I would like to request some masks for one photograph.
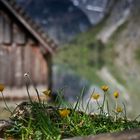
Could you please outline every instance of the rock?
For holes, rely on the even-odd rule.
[[[10,117],[11,120],[19,120],[25,118],[23,119],[28,119],[30,116],[32,111],[31,110],[31,104],[28,102],[23,102],[18,105],[17,106],[12,113]]]
[[[35,105],[33,105],[32,106],[30,102],[23,102],[19,104],[15,109],[10,117],[10,118],[12,121],[19,120],[29,120],[31,116],[32,119],[36,118],[35,117],[39,112],[36,111],[37,105],[38,107],[38,111],[40,111],[40,113],[43,112],[48,115],[49,113],[50,118],[54,119],[52,120],[57,119],[57,111],[58,109],[56,107],[52,106],[40,107],[38,102],[35,102],[31,103]]]
[[[0,140],[3,140],[1,138],[5,137],[4,136],[5,131],[11,127],[12,127],[13,123],[11,120],[0,120]]]
[[[112,133],[102,134],[96,136],[90,135],[92,136],[80,137],[76,137],[68,139],[63,139],[66,140],[140,140],[140,129],[134,129],[132,130],[128,130],[116,133]]]

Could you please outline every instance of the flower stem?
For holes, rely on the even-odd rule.
[[[92,97],[90,97],[88,101],[86,107],[85,112],[86,114],[89,108],[89,105]],[[92,94],[95,92],[95,88],[94,87]]]
[[[2,91],[1,90],[3,100],[7,109],[11,114],[12,112],[8,106],[6,102],[5,98]]]
[[[100,110],[100,116],[103,112],[102,105],[101,107],[98,101],[99,100],[96,100],[96,102]]]
[[[36,86],[33,82],[29,75],[30,74],[25,73],[24,75],[25,79],[27,77],[29,81],[30,83],[31,81],[31,85],[32,84],[35,91],[36,91],[39,103],[41,103],[41,101],[38,90],[37,90]],[[28,91],[27,90],[28,94],[29,98],[30,96],[30,95]],[[33,101],[31,99],[30,97],[30,101]],[[28,86],[29,85],[25,86],[28,87]],[[28,88],[27,87],[27,89],[28,89]]]
[[[108,116],[110,116],[110,112],[108,100],[107,100],[106,104],[107,106],[107,110]]]
[[[106,96],[104,92],[103,102],[101,108],[102,114],[104,110],[104,107]]]
[[[32,104],[32,100],[29,92],[29,87],[27,83],[26,84],[26,88],[29,99]]]
[[[118,104],[117,99],[116,97],[115,108],[115,122],[117,119],[118,113],[116,112]]]

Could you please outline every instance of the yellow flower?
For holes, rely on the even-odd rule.
[[[117,111],[118,113],[123,112],[123,109],[122,108],[118,106],[116,109],[116,113]]]
[[[114,92],[114,97],[117,99],[119,96],[119,92],[117,91]]]
[[[3,91],[5,87],[3,84],[0,84],[0,92],[4,92]]]
[[[59,113],[61,117],[66,117],[70,114],[70,110],[66,109],[61,109],[60,108]]]
[[[50,90],[46,90],[41,93],[45,94],[48,98],[49,96],[50,98],[51,92]]]
[[[92,98],[96,100],[98,100],[100,96],[98,93],[93,93],[91,97]]]
[[[109,87],[107,85],[103,85],[101,88],[104,92],[108,91]]]

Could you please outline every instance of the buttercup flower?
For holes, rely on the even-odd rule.
[[[118,113],[123,112],[123,109],[122,108],[118,106],[116,109],[116,113],[117,111]]]
[[[97,100],[99,99],[100,95],[97,93],[93,93],[91,97],[92,99]]]
[[[61,109],[60,108],[59,113],[61,117],[66,117],[70,114],[70,110],[66,109]]]
[[[119,97],[119,92],[117,91],[115,91],[114,94],[113,94],[116,99]]]
[[[103,85],[101,88],[104,92],[108,91],[109,87],[107,85]]]
[[[3,91],[5,87],[3,84],[0,84],[0,92],[4,92]]]
[[[51,91],[49,90],[44,90],[46,91],[41,92],[47,96],[47,97],[51,95]]]

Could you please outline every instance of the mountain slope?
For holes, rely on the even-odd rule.
[[[127,7],[124,0],[122,1],[118,1],[113,9],[112,13],[105,19],[101,23],[94,27],[89,31],[80,35],[76,38],[69,44],[62,48],[60,50],[56,57],[55,63],[60,64],[66,65],[70,68],[74,70],[80,75],[85,77],[91,82],[95,84],[100,85],[104,82],[112,86],[112,91],[117,88],[120,91],[128,105],[127,109],[134,113],[132,116],[136,113],[140,112],[140,109],[136,107],[139,105],[140,94],[139,96],[140,88],[139,84],[140,82],[140,50],[139,46],[140,46],[139,40],[140,36],[140,27],[139,29],[140,21],[139,17],[140,9],[140,1],[138,0],[131,1],[131,4],[127,5]],[[110,33],[110,34],[104,42],[103,38],[106,37],[106,32],[109,32],[111,26],[115,29]],[[121,24],[114,24],[120,21],[118,20],[122,20]],[[120,12],[118,11],[123,10]],[[135,108],[135,110],[132,109]]]

